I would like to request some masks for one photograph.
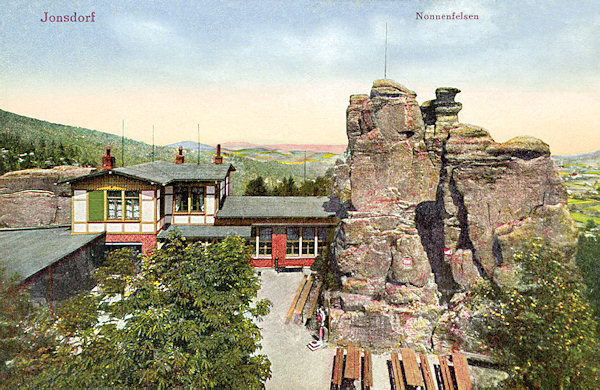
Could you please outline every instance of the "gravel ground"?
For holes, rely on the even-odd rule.
[[[259,298],[269,299],[273,305],[269,314],[263,321],[258,324],[262,330],[263,340],[261,353],[267,354],[271,362],[272,377],[266,384],[266,389],[329,389],[332,370],[333,358],[335,354],[335,346],[326,347],[316,351],[311,351],[305,346],[313,340],[313,335],[305,326],[298,324],[285,324],[285,317],[295,293],[303,277],[303,272],[284,272],[278,273],[273,270],[262,270],[260,278],[262,287],[259,293]],[[390,389],[386,361],[389,356],[373,354],[373,368],[374,384],[373,389]],[[360,381],[355,381],[355,387],[360,390]]]

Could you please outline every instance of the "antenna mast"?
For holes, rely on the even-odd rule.
[[[198,166],[200,163],[200,139],[199,122],[197,125],[197,140],[198,158]]]
[[[304,165],[303,163],[304,167],[304,182],[306,182],[306,165],[307,153],[305,149],[304,154]]]
[[[124,118],[122,121],[122,138],[121,155],[122,164],[123,168],[125,166],[124,161]]]
[[[155,133],[154,128],[154,124],[152,127],[152,162],[154,162],[155,158],[155,141],[154,137]]]
[[[387,48],[388,34],[388,30],[387,23],[386,21],[385,28],[385,45],[384,64],[384,79],[387,79]]]

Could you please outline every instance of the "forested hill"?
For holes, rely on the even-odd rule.
[[[47,168],[57,165],[78,165],[99,167],[106,146],[112,146],[112,154],[116,159],[117,166],[122,166],[121,155],[121,137],[99,131],[48,122],[0,110],[0,174],[10,171],[31,168]],[[259,176],[263,177],[267,184],[274,186],[285,178],[293,177],[298,184],[305,179],[312,180],[321,175],[334,163],[336,155],[331,154],[332,158],[309,158],[302,162],[276,161],[272,158],[266,159],[251,158],[248,151],[241,151],[230,152],[224,151],[226,162],[234,165],[237,170],[232,179],[232,194],[240,195],[244,192],[246,183]],[[125,138],[125,166],[152,161],[152,145]],[[164,146],[155,146],[155,160],[174,161],[177,148]],[[186,162],[198,162],[198,151],[186,150]],[[199,153],[201,162],[211,162],[213,156],[212,152],[203,152]]]
[[[122,165],[121,160],[121,137],[103,132],[77,127],[53,123],[23,116],[2,110],[0,110],[0,174],[12,170],[40,167],[44,168],[57,165],[75,164],[89,166],[98,166],[106,146],[111,146],[118,165]],[[152,146],[132,139],[125,138],[125,164],[130,165],[145,162],[151,160]],[[173,160],[173,148],[156,147],[155,152],[156,159]]]

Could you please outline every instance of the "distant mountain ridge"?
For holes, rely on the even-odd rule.
[[[176,148],[181,146],[185,149],[192,150],[199,150],[209,152],[214,152],[216,148],[215,146],[199,143],[192,141],[181,141],[183,142],[179,142],[166,145],[163,147],[172,147]]]
[[[596,158],[600,158],[600,150],[596,150],[598,151],[588,153],[580,154],[558,156],[554,156],[558,158],[569,159],[583,159]]]
[[[253,149],[269,151],[273,151],[298,152],[302,151],[313,152],[327,152],[335,154],[343,154],[346,149],[346,145],[326,144],[328,145],[314,144],[258,144],[240,141],[242,142],[225,142],[220,145],[225,149],[233,150],[248,149]],[[164,146],[167,147],[177,147],[181,146],[186,149],[193,150],[198,150],[198,146],[197,142],[191,141],[181,141]],[[200,143],[200,150],[205,151],[214,151],[216,146],[204,144]]]

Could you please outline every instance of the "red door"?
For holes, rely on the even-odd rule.
[[[272,267],[282,267],[278,264],[284,264],[286,253],[286,234],[272,234]]]

